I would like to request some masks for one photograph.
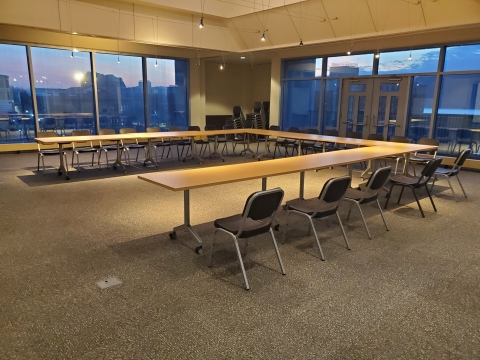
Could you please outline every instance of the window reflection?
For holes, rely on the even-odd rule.
[[[337,128],[338,108],[339,104],[340,88],[340,79],[331,79],[325,81],[325,91],[323,107],[323,122],[322,131],[325,132],[325,130],[334,130]]]
[[[297,127],[303,130],[310,128],[318,128],[318,123],[320,90],[321,80],[300,80],[298,81],[288,81],[283,83],[283,90],[284,98],[282,112],[282,129],[286,130],[290,127]]]
[[[284,71],[283,78],[305,78],[322,77],[322,58],[311,58],[309,59],[304,59],[286,60],[284,63]]]
[[[86,52],[75,52],[73,58],[71,51],[55,49],[32,47],[31,52],[39,121],[39,126],[42,131],[55,131],[59,134],[69,135],[72,130],[81,129],[89,130],[91,134],[96,134],[96,129],[93,112],[93,89],[90,53]]]
[[[327,76],[331,77],[338,76],[355,76],[372,75],[374,54],[367,54],[347,56],[329,57],[327,63]]]
[[[480,70],[480,44],[474,44],[476,45],[455,46],[447,47],[446,51],[445,60],[444,71],[459,71]]]
[[[410,106],[407,121],[408,126],[407,137],[413,142],[417,142],[421,138],[429,137],[429,131],[432,111],[436,77],[434,76],[416,76],[413,78],[410,96]]]
[[[403,74],[412,73],[435,72],[437,71],[440,52],[440,48],[430,48],[432,49],[409,50],[390,52],[385,52],[380,54],[379,63],[378,74]]]
[[[105,54],[95,54],[96,65],[100,128],[105,129],[113,129],[118,133],[121,128],[133,128],[138,132],[145,132],[145,126],[142,66],[142,58],[140,57]]]
[[[26,46],[0,44],[0,143],[13,142],[22,142],[33,141],[35,134],[35,127],[33,115],[32,95],[31,94],[26,52]]]

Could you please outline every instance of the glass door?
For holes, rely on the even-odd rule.
[[[408,77],[396,77],[394,78],[378,78],[374,79],[372,102],[371,108],[372,110],[371,121],[371,125],[369,133],[380,134],[387,140],[394,135],[405,135],[405,118],[406,98],[408,83]]]
[[[342,91],[341,106],[339,124],[339,132],[340,136],[346,136],[351,132],[357,132],[362,133],[362,137],[366,137],[365,132],[368,136],[373,90],[373,79],[344,79],[342,83]]]

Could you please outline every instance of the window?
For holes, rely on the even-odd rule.
[[[336,130],[337,128],[338,109],[339,105],[340,85],[340,79],[331,79],[326,81],[324,99],[323,113],[322,120],[323,118],[322,130],[323,134],[326,130]]]
[[[75,52],[73,58],[71,51],[55,49],[32,47],[31,51],[34,82],[35,86],[40,130],[45,131],[56,131],[67,135],[76,129],[87,129],[92,134],[96,134],[96,128],[94,118],[93,88],[90,52]]]
[[[480,127],[480,74],[460,74],[458,75],[447,75],[443,76],[440,89],[440,94],[435,131],[437,137],[441,142],[443,146],[441,148],[442,152],[457,155],[461,150],[468,146],[472,146],[474,153],[479,143]]]
[[[474,45],[457,46],[447,47],[446,52],[445,58],[444,71],[459,71],[480,70],[480,44]]]
[[[436,77],[434,76],[416,76],[412,79],[412,83],[410,95],[410,103],[407,121],[407,136],[411,141],[416,142],[421,138],[429,137],[429,133],[432,111]]]
[[[311,58],[309,59],[304,59],[286,60],[284,63],[284,69],[283,78],[307,78],[322,77],[322,58]]]
[[[150,126],[167,128],[170,126],[175,126],[183,128],[188,126],[188,93],[187,89],[188,69],[188,65],[187,61],[181,60],[159,59],[147,58],[147,71]]]
[[[286,130],[290,127],[297,127],[303,130],[310,128],[316,128],[318,127],[320,90],[321,82],[320,80],[300,80],[296,81],[288,81],[283,83],[283,95],[282,118],[282,129]]]
[[[97,84],[100,128],[113,128],[118,133],[121,128],[135,128],[137,132],[145,132],[145,126],[142,63],[142,58],[140,57],[106,54],[96,54],[95,57],[97,77]]]
[[[35,127],[33,115],[33,109],[27,60],[26,46],[0,44],[0,143],[33,141],[35,134]]]
[[[440,48],[430,48],[432,49],[409,50],[390,52],[381,53],[379,60],[378,74],[406,74],[413,73],[436,72],[438,68],[438,64],[440,52]]]
[[[344,76],[349,76],[347,77],[355,76],[372,75],[373,65],[373,61],[374,55],[373,54],[353,55],[349,56],[329,57],[327,63],[327,76],[331,77]]]

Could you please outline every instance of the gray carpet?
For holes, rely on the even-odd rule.
[[[439,213],[434,213],[428,198],[421,198],[427,218],[422,219],[412,196],[407,190],[401,204],[397,206],[395,194],[385,215],[391,231],[386,231],[376,208],[368,205],[363,208],[374,239],[368,239],[356,209],[345,226],[352,250],[347,251],[336,219],[318,220],[316,226],[327,261],[321,262],[313,237],[307,235],[307,221],[294,217],[286,242],[279,247],[288,274],[282,277],[270,239],[263,235],[251,240],[248,254],[244,259],[251,290],[245,292],[233,242],[224,236],[216,248],[212,269],[207,267],[207,256],[213,236],[213,219],[241,212],[248,194],[261,188],[260,180],[191,190],[192,222],[204,240],[205,253],[199,256],[192,251],[198,244],[185,232],[179,232],[177,240],[169,240],[168,232],[183,221],[183,194],[169,191],[137,179],[137,174],[152,171],[141,166],[129,167],[126,175],[110,169],[99,170],[86,165],[80,172],[72,171],[70,181],[62,180],[51,167],[45,176],[36,172],[36,153],[0,154],[0,359],[480,359],[479,212],[478,173],[462,171],[461,176],[469,198],[455,202],[444,180],[433,191]],[[315,197],[327,178],[346,174],[345,168],[306,173],[306,197]],[[268,187],[283,187],[286,200],[298,197],[298,174],[269,178]],[[202,165],[161,160],[161,171],[181,167],[223,165],[220,160],[206,160]],[[95,283],[110,276],[119,278],[123,284],[102,290]],[[252,160],[230,155],[225,163]],[[349,207],[344,202],[340,212],[344,220]],[[283,226],[286,214],[281,210],[278,219]],[[53,166],[58,159],[49,157],[46,162]],[[359,183],[359,171],[354,171],[354,183]],[[282,239],[281,231],[276,233],[278,241]],[[458,184],[454,183],[457,193],[461,194]]]

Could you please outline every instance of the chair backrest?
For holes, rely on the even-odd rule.
[[[200,127],[198,126],[188,126],[187,129],[187,131],[200,131]]]
[[[367,136],[367,140],[384,141],[384,136],[381,134],[376,134],[372,133]]]
[[[408,143],[409,141],[408,137],[404,136],[400,136],[394,135],[395,136],[391,136],[389,141],[392,142],[404,143]]]
[[[136,130],[137,129],[129,127],[131,128],[121,128],[119,132],[121,133],[119,134],[125,134],[136,133]],[[122,139],[122,143],[125,144],[133,144],[138,143],[137,139],[133,138],[131,139]]]
[[[465,149],[457,156],[457,157],[454,163],[454,166],[459,168],[463,166],[467,158],[470,154],[472,150],[469,148]]]
[[[205,131],[209,131],[216,130],[216,126],[214,125],[205,125],[204,129]]]
[[[115,134],[115,130],[113,129],[101,129],[98,131],[99,135],[113,135]],[[103,140],[105,141],[99,141],[99,143],[100,147],[101,147],[105,145],[114,145],[117,143],[114,141],[108,141]]]
[[[82,141],[78,142],[78,141],[72,143],[72,148],[74,149],[77,147],[85,147],[89,146],[92,147],[92,141]],[[71,136],[88,136],[90,135],[90,131],[88,130],[74,130],[71,132]]]
[[[161,131],[160,127],[147,127],[146,131],[147,133],[154,132],[161,132]]]
[[[267,232],[268,232],[275,217],[276,213],[282,202],[284,196],[284,192],[280,187],[268,190],[255,192],[248,197],[242,215],[243,221],[236,236],[241,237],[246,220],[249,218],[255,221],[263,220],[264,226],[253,233],[246,234],[244,235],[252,236]]]
[[[353,132],[348,132],[346,136],[348,138],[362,139],[362,133],[360,132],[355,132],[351,131]]]
[[[246,128],[253,128],[254,126],[254,121],[253,123],[252,119],[248,118],[243,122],[243,127]]]
[[[275,131],[279,131],[281,130],[280,126],[276,125],[270,125],[269,130]]]
[[[58,137],[58,134],[54,131],[38,131],[36,137],[39,138],[54,137]],[[44,144],[37,143],[37,146],[39,151],[43,149],[56,149],[58,148],[58,144],[46,145],[42,145]]]
[[[437,148],[440,144],[439,140],[430,138],[421,138],[420,140],[419,138],[418,144],[422,145],[437,146]],[[434,151],[418,152],[415,154],[420,153],[429,154],[433,155],[433,158],[435,158],[437,153],[437,150],[432,150]]]
[[[431,160],[427,163],[421,173],[418,183],[421,183],[428,182],[435,172],[440,165],[443,159],[440,157]]]
[[[288,132],[301,133],[301,132],[300,128],[296,127],[289,127],[287,131]]]
[[[254,102],[253,107],[253,108],[252,112],[257,114],[261,114],[260,113],[262,109],[262,103],[260,102]]]
[[[338,130],[325,130],[324,135],[327,136],[333,136],[338,137],[339,135],[339,134]]]
[[[378,194],[385,185],[388,180],[391,173],[391,166],[377,169],[376,171],[372,173],[367,182],[365,186],[362,190],[364,196],[357,201],[361,202],[366,198],[365,202],[369,202],[378,198]]]
[[[349,187],[351,182],[351,178],[347,175],[345,176],[334,178],[329,179],[324,185],[319,195],[318,199],[326,202],[332,204],[338,204],[343,198],[346,192]]]
[[[308,134],[317,134],[315,135],[319,134],[319,133],[318,129],[308,128],[310,129],[306,129],[305,133]]]

